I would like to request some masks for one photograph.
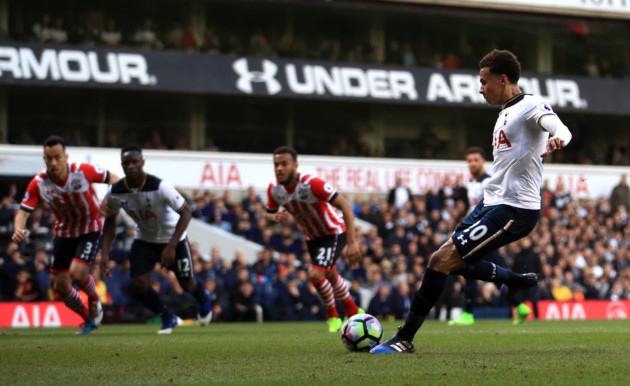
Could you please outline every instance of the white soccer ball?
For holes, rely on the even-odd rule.
[[[341,329],[341,336],[342,342],[347,349],[351,351],[368,351],[375,345],[380,343],[383,336],[383,330],[381,325],[377,318],[368,314],[356,314],[348,319],[343,325]]]

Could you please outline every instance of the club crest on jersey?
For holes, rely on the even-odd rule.
[[[82,188],[82,184],[81,180],[77,179],[73,179],[71,182],[71,189],[74,190],[79,190]]]
[[[498,150],[503,150],[508,149],[512,147],[511,143],[503,130],[499,130],[498,132],[494,133],[493,142],[493,149]]]
[[[551,107],[548,103],[543,103],[539,106],[541,110],[545,112],[552,113],[553,111]]]

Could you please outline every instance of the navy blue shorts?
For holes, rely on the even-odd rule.
[[[137,239],[133,241],[131,249],[129,253],[130,267],[130,273],[132,278],[137,277],[152,272],[156,264],[161,262],[161,254],[167,244],[157,243],[152,243],[142,240]],[[177,279],[186,279],[192,277],[192,260],[187,238],[177,244],[175,252],[175,263],[171,266],[167,268],[175,272]]]
[[[342,233],[343,234],[328,235],[307,241],[307,245],[311,259],[311,264],[315,267],[329,273],[334,267],[347,243],[347,237],[346,233]]]
[[[535,227],[539,218],[540,210],[523,209],[505,205],[489,206],[485,207],[482,200],[475,208],[457,227],[451,238],[461,256],[469,263],[481,260],[494,250],[527,236]]]

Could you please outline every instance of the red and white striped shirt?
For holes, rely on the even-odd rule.
[[[21,204],[21,209],[31,213],[42,200],[49,204],[56,217],[55,234],[59,237],[67,238],[76,237],[88,233],[102,230],[104,219],[100,213],[99,208],[100,203],[97,195],[91,184],[96,183],[107,183],[110,174],[107,170],[83,163],[68,163],[68,174],[66,181],[59,185],[50,179],[45,170],[41,172],[30,181]]]
[[[346,233],[346,228],[342,213],[337,210],[331,203],[338,194],[334,188],[320,178],[308,175],[298,175],[298,182],[292,191],[288,191],[285,187],[276,181],[271,183],[268,188],[268,198],[266,206],[268,212],[273,213],[278,211],[279,207],[284,206],[288,212],[292,214],[295,219],[302,227],[308,240],[327,235]]]

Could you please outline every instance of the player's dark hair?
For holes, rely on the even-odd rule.
[[[137,152],[141,155],[142,155],[142,149],[140,146],[133,144],[132,144],[124,146],[121,150],[121,157],[124,153],[132,151]]]
[[[47,137],[43,144],[44,147],[51,147],[59,144],[61,145],[63,150],[65,151],[66,147],[65,141],[64,140],[61,136],[55,135],[49,135],[51,136]]]
[[[517,84],[521,74],[521,65],[515,54],[507,50],[501,50],[495,49],[484,56],[479,63],[479,69],[488,68],[489,71],[494,74],[504,74],[512,84]]]
[[[470,147],[467,151],[466,155],[473,154],[479,154],[484,160],[486,159],[484,150],[480,147],[476,147],[476,146],[474,147]]]
[[[274,156],[278,154],[290,154],[295,162],[296,160],[297,162],[297,151],[293,148],[289,146],[281,146],[277,148],[276,149],[273,154]]]

